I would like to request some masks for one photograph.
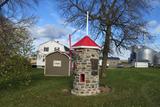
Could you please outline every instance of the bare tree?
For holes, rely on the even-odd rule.
[[[149,36],[146,25],[147,23],[143,17],[144,13],[149,13],[149,9],[152,7],[148,4],[150,4],[150,0],[59,0],[59,6],[62,14],[66,20],[68,22],[79,28],[83,29],[85,28],[86,20],[86,16],[87,10],[89,13],[89,18],[90,30],[91,34],[93,34],[95,38],[100,38],[102,42],[103,40],[103,54],[102,69],[100,75],[100,77],[102,77],[102,73],[105,71],[108,54],[113,49],[110,47],[116,47],[116,50],[120,51],[122,47],[123,48],[128,48],[128,47],[141,41],[142,36]]]
[[[9,10],[13,12],[15,12],[18,8],[23,9],[21,8],[25,9],[29,7],[29,8],[33,8],[34,6],[32,5],[37,4],[38,4],[38,0],[29,0],[31,1],[25,0],[0,0],[0,9],[2,9],[5,5],[8,12],[8,10]]]

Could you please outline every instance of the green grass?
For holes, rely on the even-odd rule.
[[[32,77],[32,81],[31,85],[27,86],[16,87],[11,89],[0,90],[0,107],[160,107],[160,69],[152,69],[154,68],[146,69],[136,69],[132,68],[124,69],[119,68],[121,69],[108,69],[108,73],[107,71],[106,74],[107,76],[103,79],[103,83],[107,84],[108,86],[112,87],[112,92],[107,94],[101,94],[96,96],[80,97],[72,95],[69,95],[62,92],[63,89],[71,89],[72,85],[72,78],[70,77],[44,77],[43,74],[43,70],[35,69],[33,71]]]

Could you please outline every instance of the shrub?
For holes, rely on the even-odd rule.
[[[10,58],[9,58],[3,62],[4,63],[0,65],[0,88],[4,88],[13,86],[18,85],[29,85],[29,84],[31,81],[31,66],[28,60],[25,58],[21,56],[14,56]]]

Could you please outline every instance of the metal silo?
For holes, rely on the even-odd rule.
[[[155,60],[154,64],[157,66],[158,65],[160,65],[160,52],[156,54],[155,55],[155,59],[154,62]]]
[[[141,47],[137,53],[137,59],[135,59],[139,62],[149,62],[149,64],[153,65],[154,63],[154,56],[156,52],[154,50],[144,46],[142,48]]]
[[[137,58],[137,53],[140,48],[142,48],[142,46],[140,44],[139,46],[135,45],[133,47],[132,45],[130,49],[131,51],[131,52],[129,60],[130,64],[131,62],[135,62]]]

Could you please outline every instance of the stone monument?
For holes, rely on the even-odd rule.
[[[99,60],[100,48],[90,37],[86,36],[72,46],[76,54],[76,58],[75,65],[76,63],[75,71],[75,75],[73,83],[73,89],[71,91],[72,94],[80,96],[84,96],[95,95],[99,93],[100,93],[99,88],[99,68],[98,64]]]

